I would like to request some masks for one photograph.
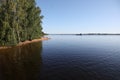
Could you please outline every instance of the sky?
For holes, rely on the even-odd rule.
[[[42,12],[42,14],[44,17],[42,25],[43,26],[43,30],[45,33],[54,34],[61,34],[78,33],[120,33],[120,0],[36,0],[37,6],[39,6],[41,8]]]

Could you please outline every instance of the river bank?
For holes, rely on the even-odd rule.
[[[39,39],[34,39],[30,41],[29,40],[22,42],[21,42],[15,46],[19,46],[25,45],[31,43],[37,42],[50,39],[51,38],[45,37],[43,37]],[[0,46],[0,51],[2,49],[6,49],[14,47],[14,46],[2,46],[1,48]]]

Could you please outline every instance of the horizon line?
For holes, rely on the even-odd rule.
[[[48,33],[46,34],[53,35],[120,35],[120,33],[54,33],[50,34]]]

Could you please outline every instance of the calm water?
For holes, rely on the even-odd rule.
[[[120,80],[120,36],[85,36],[65,35],[61,35],[63,36],[57,35],[50,35],[52,36],[47,36],[51,38],[51,39],[47,41],[40,42],[24,45],[26,46],[19,47],[15,47],[11,49],[5,50],[0,50],[0,80]]]

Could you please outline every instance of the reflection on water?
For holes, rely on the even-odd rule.
[[[48,37],[52,38],[51,39],[47,41],[29,44],[19,47],[15,47],[11,49],[4,50],[0,50],[0,80],[120,80],[120,36],[85,36],[61,35],[63,36],[55,35],[49,35]]]
[[[38,80],[39,75],[40,71],[40,69],[42,61],[41,57],[42,47],[42,42],[38,42],[29,44],[19,47],[15,47],[11,49],[4,50],[0,50],[0,80]]]

